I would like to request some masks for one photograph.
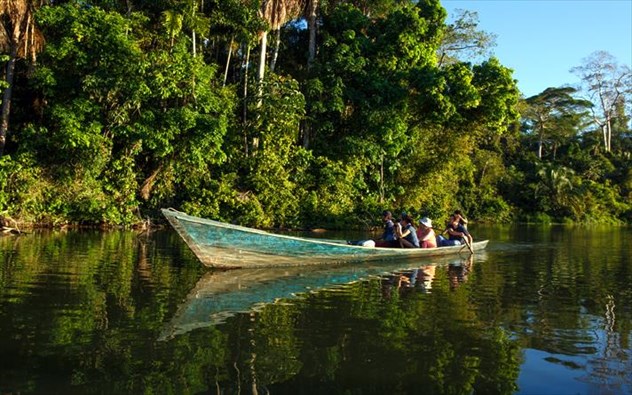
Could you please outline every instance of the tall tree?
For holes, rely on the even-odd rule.
[[[191,30],[192,52],[193,56],[197,56],[197,37],[199,33],[203,38],[207,37],[210,29],[210,21],[200,10],[203,6],[203,0],[201,3],[196,0],[187,0],[185,5],[184,20],[185,26],[188,26]]]
[[[302,8],[302,2],[299,0],[263,0],[261,6],[259,13],[260,17],[264,19],[270,27],[260,32],[261,45],[259,66],[257,78],[260,83],[263,80],[265,72],[267,45],[267,37],[270,30],[275,30],[280,29],[283,24],[300,15]]]
[[[611,152],[612,126],[613,120],[617,115],[617,106],[621,99],[628,101],[632,98],[632,71],[629,66],[625,65],[620,66],[612,55],[604,51],[596,51],[584,60],[584,64],[571,69],[571,71],[579,76],[589,99],[594,105],[592,113],[594,122],[602,129],[604,148],[606,152]]]
[[[492,48],[496,45],[496,35],[478,30],[478,15],[476,12],[464,10],[458,10],[453,22],[445,26],[443,35],[440,47],[438,51],[438,62],[440,67],[460,60],[465,61],[470,61],[476,57],[489,56]]]
[[[174,46],[174,40],[181,31],[185,28],[191,31],[191,52],[193,56],[197,56],[197,40],[198,33],[203,35],[208,35],[210,28],[210,19],[205,16],[200,10],[203,6],[196,0],[183,0],[174,4],[172,8],[162,12],[162,24],[167,29],[170,39],[170,47]]]
[[[264,29],[265,24],[258,16],[259,3],[254,0],[206,0],[204,9],[210,19],[210,41],[215,43],[215,47],[219,51],[216,55],[219,64],[221,56],[225,54],[225,60],[223,80],[223,86],[231,82],[242,81],[241,93],[243,91],[243,113],[242,120],[245,125],[247,121],[247,103],[250,62],[250,55],[251,49],[256,40],[256,32]],[[248,141],[244,134],[244,149],[247,154]],[[234,67],[233,64],[242,64]]]
[[[182,29],[183,21],[183,16],[179,13],[174,10],[166,10],[162,12],[163,18],[163,25],[167,30],[169,35],[170,41],[170,51],[174,45],[175,37],[179,34]]]
[[[308,55],[308,70],[311,69],[316,56],[316,39],[317,21],[319,2],[318,0],[308,0],[306,11],[307,18],[308,22],[309,38]]]
[[[548,139],[555,140],[561,137],[569,137],[580,130],[581,121],[585,112],[591,105],[590,101],[576,99],[572,96],[577,90],[571,87],[563,87],[559,88],[549,88],[539,94],[526,99],[527,107],[523,115],[526,131],[532,133],[538,137],[538,158],[542,159],[544,142]],[[552,143],[554,151],[555,152],[556,143]]]
[[[9,54],[5,72],[6,84],[2,99],[0,126],[0,157],[3,154],[9,127],[9,120],[16,61],[21,57],[35,62],[37,53],[43,48],[44,38],[37,26],[34,17],[35,11],[47,2],[44,0],[0,0],[0,14],[2,21],[0,27],[0,49]]]

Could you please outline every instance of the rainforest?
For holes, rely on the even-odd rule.
[[[0,128],[0,221],[6,227],[87,225],[128,226],[160,218],[160,208],[171,207],[195,215],[261,228],[362,228],[375,225],[383,209],[441,218],[458,208],[472,220],[484,222],[593,223],[621,224],[632,222],[632,132],[631,128],[632,72],[605,51],[594,52],[573,69],[583,85],[551,87],[533,97],[523,97],[511,70],[493,55],[494,35],[478,29],[476,13],[464,11],[451,21],[438,0],[90,0],[78,1],[12,0],[1,2],[0,48],[2,104]]]

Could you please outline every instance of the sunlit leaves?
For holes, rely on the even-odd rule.
[[[42,19],[45,31],[50,31],[48,48],[43,57],[37,80],[41,89],[54,99],[49,111],[49,133],[58,153],[66,152],[81,163],[82,173],[94,177],[90,183],[104,220],[115,223],[122,219],[111,214],[118,211],[127,222],[136,209],[138,188],[142,185],[141,195],[147,199],[156,185],[164,194],[164,188],[174,188],[177,184],[169,184],[170,177],[160,177],[161,171],[167,174],[174,168],[178,169],[177,182],[183,182],[187,175],[204,174],[208,165],[225,160],[221,147],[233,104],[231,90],[219,88],[214,79],[216,68],[191,55],[185,43],[176,42],[172,48],[143,52],[139,46],[140,38],[130,34],[130,25],[145,22],[142,18],[124,18],[116,13],[108,13],[99,9],[85,9],[67,5],[42,9]],[[100,188],[110,195],[111,200],[97,196]],[[125,171],[115,170],[126,163]],[[97,180],[104,182],[100,187],[95,187]],[[110,203],[117,208],[108,210]],[[59,162],[60,169],[67,165]]]
[[[519,115],[516,109],[518,98],[518,90],[515,81],[512,76],[512,70],[502,66],[496,57],[479,65],[473,67],[474,77],[472,83],[478,90],[481,97],[480,104],[473,112],[478,119],[484,122],[486,127],[489,131],[502,134],[508,129],[511,124],[517,121]]]

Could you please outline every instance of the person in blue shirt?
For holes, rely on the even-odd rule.
[[[392,247],[399,246],[395,233],[395,226],[392,219],[392,212],[385,210],[382,214],[384,225],[384,229],[383,234],[381,238],[375,241],[375,247]]]
[[[448,246],[463,245],[468,241],[470,246],[473,240],[467,229],[459,221],[459,216],[455,215],[452,215],[447,225],[446,230],[448,236],[448,240],[442,240],[441,243],[442,246]]]
[[[416,230],[413,225],[412,226],[413,221],[411,217],[406,215],[402,218],[401,223],[402,227],[401,234],[395,235],[398,236],[399,244],[401,248],[419,248],[420,245]]]

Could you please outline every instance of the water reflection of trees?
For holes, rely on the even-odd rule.
[[[0,240],[0,351],[0,388],[14,388],[23,392],[40,392],[123,393],[159,392],[288,393],[300,390],[304,393],[511,393],[515,391],[523,347],[544,350],[557,357],[552,363],[570,363],[563,356],[585,355],[586,381],[624,388],[630,361],[631,268],[614,254],[600,254],[588,248],[589,255],[569,252],[577,241],[599,248],[600,239],[555,239],[564,247],[546,248],[531,254],[517,254],[511,259],[417,268],[413,283],[412,271],[351,284],[339,289],[307,294],[291,302],[270,304],[255,313],[236,315],[223,325],[192,331],[163,343],[155,340],[201,272],[190,251],[180,244],[152,238],[141,240],[132,233],[69,233]],[[165,250],[165,244],[182,246]]]
[[[632,267],[627,263],[632,241],[626,231],[615,231],[611,228],[567,228],[559,227],[533,228],[533,250],[528,253],[518,253],[500,267],[493,262],[480,268],[474,294],[478,300],[476,304],[485,319],[504,321],[522,347],[548,352],[547,362],[583,372],[581,380],[601,391],[612,387],[614,392],[624,392],[632,387],[632,377],[628,374],[632,356],[629,351],[632,317],[630,306],[632,299],[629,285],[632,280]],[[495,292],[489,293],[489,286],[495,286]],[[610,320],[613,312],[616,320]]]
[[[432,269],[425,267],[347,286],[342,290],[325,291],[308,295],[289,305],[279,304],[269,305],[252,321],[237,319],[228,321],[227,333],[242,333],[238,338],[230,337],[231,348],[246,356],[240,359],[240,368],[233,371],[225,385],[232,389],[249,387],[252,383],[242,372],[250,370],[254,372],[260,392],[287,393],[300,389],[302,393],[468,393],[472,391],[510,393],[514,391],[520,363],[519,350],[502,329],[489,326],[477,318],[467,299],[466,289],[458,293],[450,284],[448,265]],[[432,294],[425,291],[428,285],[410,280],[415,276],[423,280],[433,272]],[[245,323],[252,325],[248,331],[240,327]]]
[[[190,267],[174,268],[174,262],[186,261],[187,249],[162,253],[155,239],[140,240],[134,233],[116,232],[111,234],[89,233],[36,235],[2,251],[2,314],[16,318],[1,323],[3,360],[11,360],[11,366],[3,365],[0,383],[28,392],[63,392],[70,387],[82,393],[104,392],[115,393],[163,392],[188,393],[213,390],[229,392],[291,392],[297,388],[306,388],[308,392],[341,392],[345,389],[360,393],[427,391],[432,392],[460,392],[512,384],[518,369],[517,351],[501,330],[485,331],[468,305],[467,290],[452,292],[446,265],[438,273],[427,267],[418,284],[432,285],[432,294],[420,288],[401,287],[388,298],[383,291],[384,280],[378,278],[349,285],[341,289],[305,295],[292,303],[277,303],[266,306],[256,313],[236,315],[223,326],[194,331],[165,342],[155,342],[160,330],[201,273],[193,260]],[[509,366],[510,376],[482,374],[481,367]],[[36,283],[41,292],[29,290]]]
[[[117,389],[122,377],[126,383],[137,366],[146,364],[146,360],[139,358],[137,345],[151,340],[169,314],[169,293],[184,295],[195,282],[200,272],[197,264],[190,269],[174,271],[172,265],[174,256],[169,257],[159,253],[155,241],[140,240],[133,232],[118,232],[106,233],[86,231],[82,232],[38,232],[18,238],[0,238],[0,349],[2,353],[0,372],[0,390],[8,387],[31,392],[65,392],[68,387],[85,388],[79,392],[96,392],[95,383],[110,382]],[[189,252],[173,250],[175,256]]]

